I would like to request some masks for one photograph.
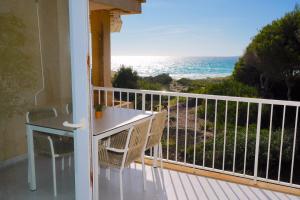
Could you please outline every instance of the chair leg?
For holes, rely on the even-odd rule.
[[[30,167],[30,163],[28,158],[28,183],[32,182],[31,181],[30,178],[31,180]]]
[[[120,179],[119,178],[120,184],[120,200],[121,200],[125,199],[123,197],[123,189],[122,176],[123,168],[122,170],[121,168],[119,177]]]
[[[154,157],[152,166],[155,168],[157,167],[157,162],[159,155],[159,143],[157,146],[156,144],[153,148],[153,157]]]
[[[144,191],[146,191],[146,174],[145,165],[144,156],[144,152],[143,152],[141,157],[142,163],[142,167],[143,179],[143,183]]]
[[[163,160],[162,147],[162,143],[159,144],[160,150],[160,163],[161,167],[160,165],[161,169],[161,179],[162,183],[161,181],[162,184],[162,188],[164,192],[165,190],[164,178],[163,169]]]
[[[52,163],[53,177],[53,184],[54,196],[56,197],[57,196],[57,192],[56,177],[56,170],[55,157],[52,156]]]
[[[160,143],[159,146],[159,151],[160,163],[161,167],[160,165],[161,169],[163,169],[163,161],[162,148],[162,143]]]
[[[69,165],[69,169],[71,166],[71,155],[69,155],[69,164],[68,162]]]
[[[61,167],[63,172],[64,170],[64,157],[62,157],[62,166]]]

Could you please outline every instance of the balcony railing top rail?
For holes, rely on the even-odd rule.
[[[293,106],[300,106],[300,102],[298,101],[277,100],[273,99],[252,98],[250,97],[240,97],[230,96],[214,95],[204,94],[186,93],[178,92],[162,91],[150,90],[130,89],[119,88],[109,87],[101,87],[93,86],[93,89],[96,90],[120,92],[129,93],[147,94],[154,95],[168,96],[175,97],[187,97],[191,98],[208,99],[214,100],[231,101],[235,101],[244,102],[248,103],[248,102],[252,103],[273,104],[280,105]]]

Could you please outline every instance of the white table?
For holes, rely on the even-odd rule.
[[[147,112],[139,110],[128,109],[122,108],[106,108],[103,114],[103,117],[99,119],[95,119],[93,125],[93,183],[93,195],[94,193],[93,200],[99,200],[99,184],[98,180],[99,168],[98,149],[98,145],[101,139],[108,137],[130,128],[135,124],[147,120],[152,117],[152,112]]]
[[[46,133],[51,134],[65,136],[69,137],[73,137],[73,133],[74,129],[63,126],[63,122],[66,121],[72,122],[72,116],[70,115],[61,115],[61,116],[44,119],[26,123],[27,143],[29,167],[28,172],[28,178],[29,186],[30,190],[36,190],[36,185],[35,164],[34,146],[33,139],[33,132],[37,131]]]

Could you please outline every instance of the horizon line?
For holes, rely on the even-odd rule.
[[[185,55],[182,56],[178,55],[111,55],[111,57],[240,57],[243,55],[229,55],[231,56],[223,55],[216,55],[212,56],[190,55],[189,56]]]

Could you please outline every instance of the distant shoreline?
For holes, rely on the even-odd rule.
[[[169,74],[174,80],[178,80],[182,78],[187,78],[192,80],[196,80],[200,79],[225,77],[231,75],[235,65],[240,57],[235,56],[221,57],[215,56],[213,57],[179,56],[128,56],[112,56],[111,67],[112,71],[117,71],[122,66],[128,67],[132,69],[137,72],[140,77],[156,76],[160,74]]]
[[[227,76],[221,77],[209,77],[197,79],[182,78],[176,79],[172,78],[170,83],[164,85],[166,90],[166,87],[168,91],[177,92],[188,92],[192,85],[202,85],[204,86],[208,84],[213,84],[222,82],[230,78],[231,75]],[[145,80],[149,79],[148,80],[149,84],[151,81],[151,78],[154,78],[164,74],[159,74],[161,75],[153,76],[145,76],[143,77],[139,76],[140,79]],[[114,71],[111,71],[111,74],[112,80],[117,72],[115,71]],[[153,88],[149,88],[147,89],[153,90]]]
[[[172,77],[173,80],[176,81],[181,80],[179,79],[184,79],[196,81],[203,81],[216,80],[220,81],[222,80],[227,79],[232,75],[226,75],[226,76],[210,77],[201,78],[195,79],[187,78],[183,77],[176,79]],[[117,71],[111,70],[111,77],[113,78]],[[138,75],[143,78],[148,78],[152,76],[142,76]]]

